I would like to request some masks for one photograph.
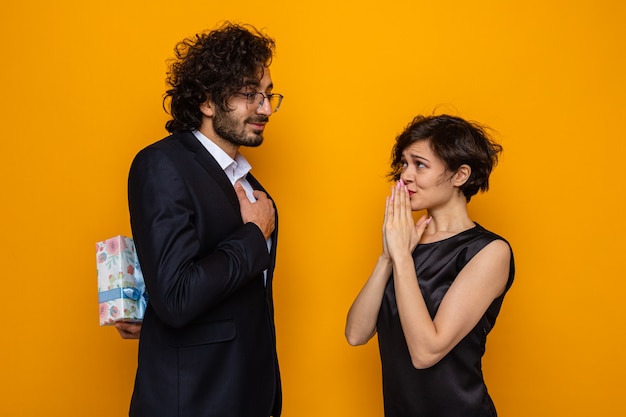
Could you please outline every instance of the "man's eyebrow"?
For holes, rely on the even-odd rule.
[[[247,87],[258,87],[261,85],[260,84],[259,80],[253,79],[247,79],[249,80],[244,80],[244,86]],[[267,90],[272,90],[274,86],[273,82],[272,84],[271,82],[266,89]]]

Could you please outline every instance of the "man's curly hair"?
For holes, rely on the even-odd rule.
[[[271,64],[275,47],[275,42],[250,25],[240,25],[227,22],[220,28],[185,39],[175,46],[175,58],[167,75],[167,83],[171,88],[166,91],[163,105],[169,98],[171,119],[166,124],[166,129],[170,132],[199,129],[202,121],[202,116],[199,107],[208,97],[223,111],[230,111],[227,99],[247,85],[256,83],[262,78],[264,69]]]

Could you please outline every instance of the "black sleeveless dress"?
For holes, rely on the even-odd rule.
[[[399,318],[394,289],[393,277],[388,282],[382,302],[377,324],[383,379],[384,408],[386,417],[489,417],[497,415],[483,379],[481,360],[485,350],[486,337],[494,325],[504,297],[513,282],[514,272],[514,260],[511,252],[510,274],[504,294],[495,299],[474,329],[440,361],[430,368],[419,370],[413,367]],[[431,317],[435,316],[442,299],[460,271],[481,249],[494,240],[502,238],[478,225],[442,241],[418,245],[413,254],[419,284]]]

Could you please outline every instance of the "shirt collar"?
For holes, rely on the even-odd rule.
[[[212,141],[198,130],[193,130],[192,133],[214,158],[220,166],[227,174],[231,180],[233,182],[246,176],[251,169],[251,165],[241,153],[237,152],[234,160]]]

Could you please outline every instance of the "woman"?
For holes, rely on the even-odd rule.
[[[372,273],[352,305],[347,317],[346,338],[351,345],[365,344],[377,333],[382,364],[385,417],[429,416],[436,417],[461,416],[497,416],[484,382],[481,365],[487,335],[494,324],[505,294],[512,284],[514,273],[513,253],[504,239],[473,222],[468,215],[467,205],[473,195],[488,188],[488,180],[502,147],[491,140],[480,125],[453,116],[441,115],[415,118],[397,138],[393,149],[391,177],[396,181],[387,200],[383,228],[383,250]],[[420,210],[428,211],[415,224],[411,212]]]

